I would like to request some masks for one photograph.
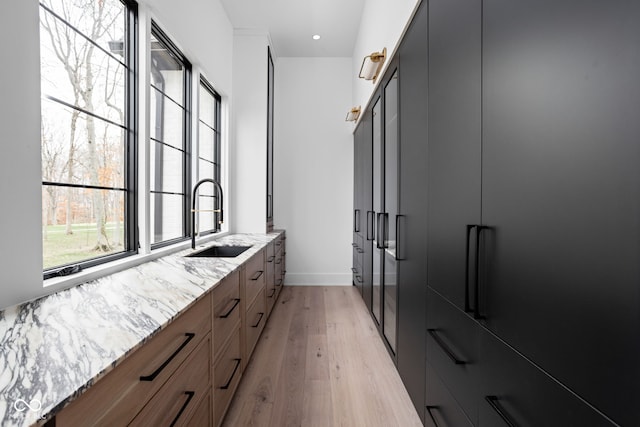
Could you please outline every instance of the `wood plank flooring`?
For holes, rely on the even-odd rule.
[[[252,426],[283,426],[408,427],[422,425],[397,372],[355,287],[284,287],[247,368],[223,424],[224,427]]]

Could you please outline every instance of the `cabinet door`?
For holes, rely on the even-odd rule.
[[[381,322],[381,305],[382,299],[381,290],[381,286],[383,275],[382,253],[384,244],[384,236],[380,235],[379,219],[380,219],[384,209],[384,202],[382,198],[383,178],[383,170],[382,149],[383,145],[382,138],[382,123],[381,100],[379,97],[374,104],[372,112],[373,152],[372,158],[373,184],[373,209],[375,217],[373,249],[372,276],[372,313],[378,324]]]
[[[639,267],[640,251],[640,61],[640,1],[566,0],[485,0],[483,14],[483,167],[482,210],[483,222],[492,228],[483,231],[486,274],[481,287],[481,310],[487,326],[511,345],[621,425],[637,425],[640,418],[640,339]]]
[[[273,184],[274,148],[274,65],[270,49],[269,47],[267,51],[268,69],[268,88],[267,129],[267,204],[266,208],[267,216],[267,230],[271,231],[273,227]]]
[[[428,290],[427,303],[427,337],[426,346],[427,361],[434,369],[471,421],[476,422],[477,418],[479,387],[479,365],[481,360],[480,347],[480,326],[467,314],[432,290]]]
[[[427,362],[426,373],[426,378],[427,382],[426,391],[426,401],[424,419],[424,426],[429,427],[472,427],[472,424],[444,384],[440,379],[433,368]]]
[[[362,295],[368,309],[371,310],[372,306],[372,273],[373,267],[372,263],[375,216],[373,210],[373,155],[372,114],[370,110],[366,110],[363,114],[359,128],[361,129],[359,154],[362,160],[360,176],[361,176],[360,190],[362,199],[363,223],[364,228],[363,233],[363,240],[362,247],[364,251],[362,255]]]
[[[426,189],[427,127],[426,119],[427,115],[427,4],[423,2],[416,14],[399,48],[400,151],[399,190],[399,215],[394,221],[396,232],[396,246],[398,277],[398,308],[397,367],[406,389],[420,415],[424,417],[424,372],[426,328],[427,239],[427,193]]]
[[[467,282],[468,275],[467,242],[473,246],[472,236],[467,235],[467,225],[480,225],[481,186],[481,0],[430,0],[429,4],[428,47],[429,68],[427,185],[428,189],[428,281],[430,286],[461,308],[465,310],[465,290],[473,284]]]
[[[479,418],[478,426],[483,427],[517,426],[524,427],[546,426],[551,427],[610,427],[614,425],[552,378],[487,332],[482,330],[481,339],[482,354],[480,363]]]
[[[383,291],[383,326],[382,331],[385,338],[394,355],[396,354],[397,298],[397,250],[396,227],[394,227],[394,220],[398,215],[399,137],[398,90],[398,70],[393,65],[389,70],[393,70],[384,87],[384,182],[383,186],[384,192],[384,226],[386,238],[383,244],[384,248],[383,252],[384,276],[382,287]]]

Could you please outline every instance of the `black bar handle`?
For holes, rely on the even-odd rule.
[[[357,274],[357,269],[353,267],[351,269],[354,274]]]
[[[396,245],[395,250],[395,260],[400,261],[405,260],[404,248],[401,247],[404,241],[401,237],[403,228],[401,225],[404,221],[406,215],[396,215],[395,224]]]
[[[381,227],[381,220],[383,217],[383,213],[377,213],[376,220],[376,248],[379,249],[383,249],[383,247],[381,244],[381,237],[383,237],[383,233]]]
[[[437,334],[437,329],[428,329],[428,332],[436,342],[452,361],[457,365],[461,365],[466,364],[466,362],[458,358],[453,352],[442,340]]]
[[[498,397],[494,396],[485,396],[485,399],[489,404],[505,423],[508,427],[518,427],[518,424],[513,421],[513,420],[500,404]]]
[[[466,238],[465,261],[465,312],[469,313],[473,311],[472,310],[470,304],[469,286],[470,260],[470,241],[471,231],[479,225],[472,224],[466,224]]]
[[[355,209],[354,212],[354,232],[359,232],[360,230],[359,224],[360,222],[360,211],[359,209]]]
[[[361,254],[365,252],[364,250],[358,247],[356,250],[357,252]]]
[[[250,278],[250,280],[255,281],[259,279],[260,277],[264,272],[263,270],[260,270],[256,272],[253,277]]]
[[[223,314],[218,317],[223,318],[228,318],[229,316],[234,310],[238,305],[241,299],[235,298],[234,297],[232,306]]]
[[[473,310],[475,319],[485,319],[485,316],[481,315],[480,310],[479,285],[480,279],[479,281],[480,247],[480,242],[482,231],[487,229],[490,227],[478,225],[476,228],[476,236],[475,271],[475,280],[474,289],[475,293],[474,298],[474,308]]]
[[[184,394],[188,396],[184,403],[177,414],[173,421],[171,422],[170,427],[173,427],[179,419],[182,414],[188,406],[190,402],[193,398],[195,394],[195,392],[191,391],[185,391]]]
[[[219,388],[225,390],[228,389],[240,365],[241,361],[241,359],[235,359],[233,360],[237,363],[236,364],[230,377],[226,383],[226,384]]]
[[[271,298],[275,295],[276,291],[275,286],[272,290],[271,294],[266,296],[268,297],[266,298]]]
[[[389,248],[389,217],[388,213],[383,213],[383,248],[385,249]]]
[[[276,256],[270,256],[267,260],[268,263],[270,263],[274,261],[275,257]]]
[[[366,221],[367,221],[366,227],[367,225],[366,237],[367,241],[372,241],[374,238],[374,226],[375,212],[373,211],[367,211]]]
[[[281,264],[282,260],[281,256],[275,263],[276,265]]]
[[[276,286],[281,286],[283,281],[283,279],[278,279],[276,282]]]
[[[253,324],[251,327],[253,328],[257,328],[261,322],[262,319],[265,313],[261,312],[260,311],[259,316],[257,321],[254,326]],[[274,290],[275,292],[275,289]]]
[[[363,283],[362,277],[360,275],[356,275],[356,279],[359,283]]]
[[[153,381],[161,372],[184,348],[196,335],[193,333],[185,333],[186,338],[184,341],[170,357],[151,374],[147,376],[140,376],[140,381]]]
[[[438,409],[438,407],[434,406],[426,406],[426,409],[429,416],[432,422],[436,427],[440,427],[438,422],[436,420],[432,411],[436,409]]]

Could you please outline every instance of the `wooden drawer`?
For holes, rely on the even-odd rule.
[[[260,251],[247,262],[245,269],[245,308],[251,305],[256,297],[264,288],[266,283],[265,278],[265,270],[264,251]]]
[[[247,311],[246,316],[245,334],[246,344],[246,362],[248,362],[266,322],[266,301],[264,288]]]
[[[189,420],[187,424],[190,427],[211,427],[213,422],[213,406],[211,389],[209,389],[208,393],[195,410],[193,415]]]
[[[275,256],[270,257],[272,258],[267,258],[266,263],[266,292],[267,308],[267,312],[269,315],[273,307],[277,296],[277,290],[275,284],[276,277],[275,276]]]
[[[133,353],[116,368],[95,384],[85,393],[60,412],[56,417],[56,426],[72,426],[85,425],[108,426],[126,424],[131,421],[147,402],[160,388],[211,330],[211,296],[207,295],[177,318],[142,347]],[[153,380],[141,380],[141,377],[150,377],[154,375]]]
[[[218,355],[229,338],[237,328],[241,318],[240,313],[240,275],[239,271],[235,271],[225,278],[213,291],[213,324],[214,358]]]
[[[228,343],[220,357],[215,359],[214,376],[214,389],[213,393],[214,399],[214,426],[219,426],[227,410],[241,377],[242,371],[242,365],[240,343],[240,329],[237,329]]]
[[[184,426],[191,425],[189,421],[202,400],[206,398],[210,389],[211,367],[211,338],[210,333],[199,345],[144,408],[129,426],[137,427],[169,425],[174,426]]]

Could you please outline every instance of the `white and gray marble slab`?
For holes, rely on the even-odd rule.
[[[120,363],[124,358],[169,324],[177,316],[216,286],[220,280],[236,269],[277,236],[278,232],[266,234],[237,234],[224,237],[207,245],[243,245],[253,247],[235,258],[187,258],[183,256],[192,250],[184,250],[96,280],[26,303],[0,311],[0,425],[4,427],[42,424]]]

